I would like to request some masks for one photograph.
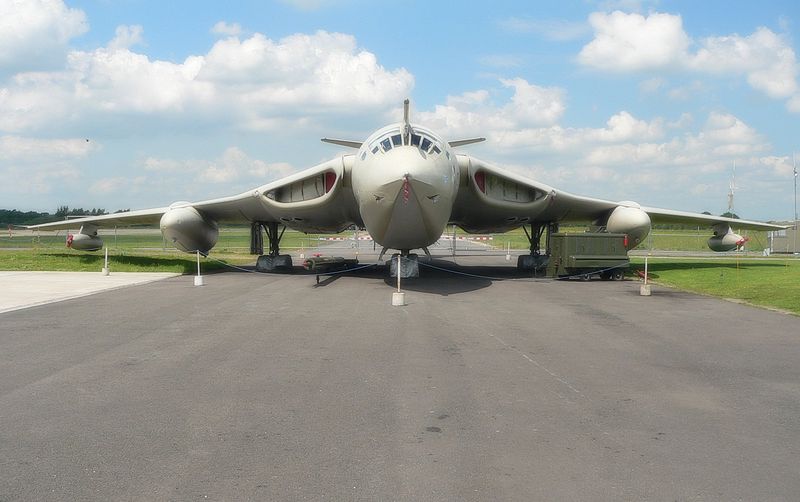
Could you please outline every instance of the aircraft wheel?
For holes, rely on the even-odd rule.
[[[283,271],[290,271],[292,266],[291,255],[277,255],[279,256],[262,255],[257,259],[256,266],[256,271],[271,273]]]

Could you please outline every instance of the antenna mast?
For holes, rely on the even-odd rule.
[[[797,244],[798,222],[797,199],[797,183],[798,173],[796,163],[795,154],[793,151],[793,167],[794,189],[794,238],[793,253],[798,253]]]
[[[729,181],[728,204],[728,211],[731,215],[734,214],[734,193],[736,189],[735,182],[735,176],[736,164],[734,159],[733,168],[733,173],[730,183]]]

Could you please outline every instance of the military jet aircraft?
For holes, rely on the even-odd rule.
[[[199,202],[176,202],[166,207],[89,217],[26,227],[45,231],[81,227],[78,233],[68,237],[68,245],[77,250],[93,251],[102,248],[98,227],[158,223],[165,238],[182,251],[208,253],[218,241],[218,223],[252,223],[252,242],[262,242],[264,228],[269,244],[269,254],[259,257],[257,268],[266,272],[292,266],[290,255],[280,254],[280,241],[286,228],[312,233],[339,233],[352,226],[366,230],[383,251],[395,250],[412,260],[417,257],[411,251],[426,249],[440,238],[447,225],[455,225],[469,233],[501,233],[523,226],[530,241],[530,254],[519,258],[519,267],[532,267],[541,252],[540,242],[543,232],[557,230],[558,223],[571,222],[592,223],[595,231],[626,234],[628,250],[643,242],[654,223],[686,223],[707,225],[714,231],[707,244],[714,251],[731,251],[745,241],[731,229],[779,230],[786,227],[758,222],[643,206],[631,201],[616,202],[570,194],[540,182],[507,171],[468,155],[455,152],[458,147],[482,141],[485,137],[447,141],[433,131],[409,121],[409,101],[405,99],[403,121],[377,130],[364,141],[322,138],[324,142],[351,148],[356,151],[237,195]]]

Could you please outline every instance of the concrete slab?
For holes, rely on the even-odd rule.
[[[28,271],[0,271],[0,313],[89,295],[104,291],[142,284],[180,275],[176,273],[155,273],[113,272],[105,277],[99,272],[50,272]]]

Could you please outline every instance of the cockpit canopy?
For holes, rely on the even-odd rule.
[[[438,155],[442,153],[442,141],[426,131],[422,131],[415,128],[411,130],[410,134],[403,134],[399,127],[385,129],[368,140],[365,144],[360,156],[362,160],[365,159],[368,152],[374,155],[388,152],[394,148],[401,146],[412,146],[417,148],[426,155]]]

